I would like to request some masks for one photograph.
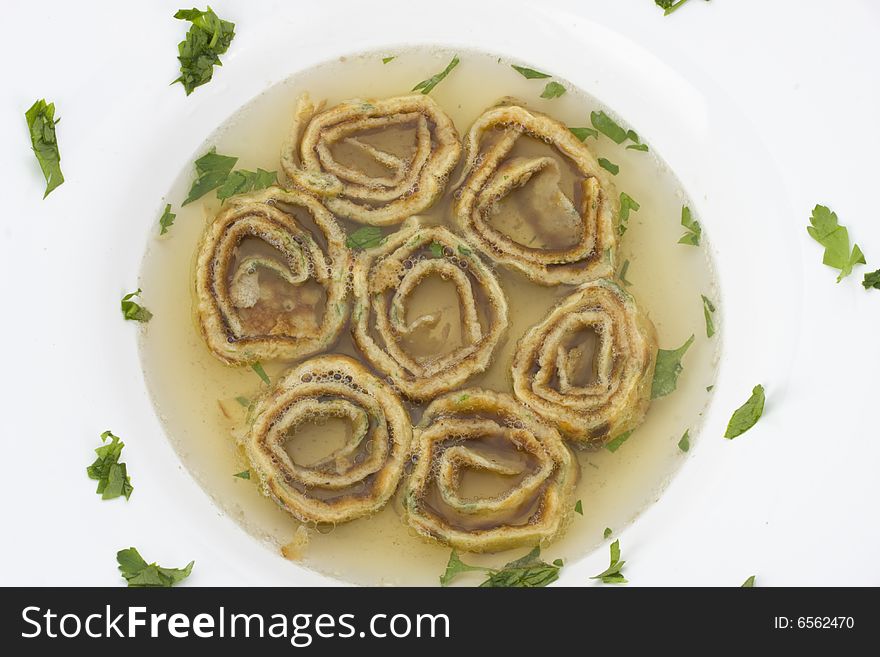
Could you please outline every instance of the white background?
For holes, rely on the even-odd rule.
[[[162,194],[181,166],[177,151],[189,154],[233,108],[301,64],[266,51],[267,35],[285,29],[288,42],[317,37],[344,52],[366,32],[375,44],[383,20],[417,28],[384,36],[391,43],[460,26],[461,40],[479,47],[486,24],[467,15],[495,12],[528,28],[532,14],[557,12],[584,34],[617,33],[657,65],[694,72],[723,91],[742,121],[726,127],[731,145],[759,140],[765,152],[749,167],[749,153],[736,153],[738,186],[773,181],[751,219],[743,215],[737,251],[756,243],[754,265],[766,272],[756,297],[780,299],[782,336],[768,346],[759,321],[738,304],[739,316],[725,317],[727,382],[715,401],[703,441],[665,496],[620,537],[632,585],[737,585],[754,573],[760,585],[880,585],[878,370],[880,363],[880,292],[860,287],[863,272],[880,267],[880,227],[877,205],[880,98],[880,2],[849,0],[694,0],[668,18],[649,0],[580,0],[576,2],[441,2],[370,2],[361,19],[344,18],[347,2],[213,1],[216,13],[237,23],[237,35],[213,81],[186,99],[180,86],[166,84],[176,76],[176,46],[187,26],[171,18],[179,2],[73,2],[6,3],[0,57],[4,68],[0,107],[0,165],[3,211],[0,223],[0,343],[5,355],[2,372],[3,454],[0,494],[3,528],[1,584],[119,584],[115,551],[133,544],[148,558],[173,567],[197,560],[189,585],[330,582],[281,561],[220,515],[180,467],[148,409],[134,347],[136,327],[122,322],[117,301],[135,283],[146,231],[159,214]],[[832,206],[870,263],[839,285],[804,228],[815,203]],[[84,472],[102,429],[123,433],[136,490],[130,501],[100,502]],[[57,103],[64,184],[43,201],[44,183],[29,148],[24,111],[41,96]],[[766,415],[755,429],[731,443],[720,439],[727,416],[759,380],[769,388]],[[566,569],[563,584],[580,585],[608,564],[604,549]],[[569,46],[543,30],[528,48],[540,65]],[[720,260],[728,247],[717,238],[739,227],[704,222]],[[722,270],[722,293],[737,297],[737,274]],[[724,171],[726,154],[715,152],[701,166]],[[767,349],[784,353],[783,365],[764,366]],[[650,127],[651,96],[635,111]],[[643,133],[662,145],[661,125]],[[677,171],[689,168],[680,155],[668,159]],[[198,129],[172,135],[173,125],[202,126]],[[595,60],[572,62],[567,67],[604,66]],[[241,96],[228,108],[222,99],[229,94]]]

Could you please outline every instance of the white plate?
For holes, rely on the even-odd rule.
[[[166,86],[176,75],[174,53],[185,27],[171,18],[178,5],[166,2],[126,8],[123,18],[112,3],[46,3],[12,8],[0,57],[15,64],[5,80],[0,126],[5,187],[0,249],[6,466],[1,481],[5,524],[18,538],[2,542],[3,584],[118,584],[114,552],[131,544],[168,566],[198,561],[191,584],[297,584],[333,582],[280,560],[222,515],[178,463],[147,398],[137,353],[135,327],[120,320],[118,298],[135,287],[140,261],[173,178],[204,138],[238,107],[290,73],[337,54],[407,42],[469,46],[514,57],[563,76],[607,103],[637,128],[676,172],[697,206],[714,251],[724,305],[724,344],[718,385],[697,447],[660,500],[620,537],[632,584],[737,585],[753,573],[761,584],[880,584],[880,547],[876,369],[880,359],[880,292],[860,288],[861,271],[838,286],[804,229],[813,203],[831,204],[869,257],[880,256],[880,223],[871,220],[878,135],[868,128],[880,113],[876,74],[878,11],[867,3],[735,2],[692,3],[667,19],[649,0],[574,2],[483,2],[444,0],[442,14],[426,3],[335,0],[327,3],[229,2],[214,4],[217,13],[236,22],[238,34],[214,80],[187,98],[179,86]],[[65,184],[42,202],[42,183],[28,146],[23,111],[43,94],[57,102]],[[100,432],[108,427],[123,435],[136,490],[130,502],[99,502],[83,472]],[[760,381],[769,391],[765,416],[755,429],[731,442],[720,438],[730,414]],[[581,585],[607,565],[607,553],[599,551],[564,569],[561,584]],[[116,30],[120,17],[137,30]]]

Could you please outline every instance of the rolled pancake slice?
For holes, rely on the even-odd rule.
[[[354,301],[351,326],[354,342],[367,361],[386,376],[404,396],[415,401],[427,400],[461,385],[470,378],[486,370],[496,349],[504,337],[508,326],[508,308],[505,295],[495,275],[463,240],[442,226],[425,226],[413,217],[378,247],[366,250],[356,256],[353,274]],[[433,301],[422,315],[412,310],[412,303],[420,286],[432,278],[438,279],[454,289],[458,308],[439,308]],[[420,341],[433,346],[434,351],[415,348]],[[454,315],[456,340],[452,340],[451,319]]]
[[[513,104],[490,108],[476,120],[466,136],[464,164],[454,206],[455,219],[464,238],[489,259],[522,274],[541,285],[578,284],[613,275],[618,241],[618,202],[608,178],[586,146],[565,126],[550,117]],[[530,224],[537,233],[531,240],[514,236],[501,226]],[[538,233],[547,239],[535,242]]]
[[[406,461],[412,433],[409,416],[394,391],[353,359],[340,355],[326,355],[307,360],[288,372],[268,394],[257,402],[254,409],[254,420],[244,440],[245,451],[264,493],[297,518],[305,522],[340,523],[371,514],[384,506],[396,489]],[[286,449],[288,443],[304,423],[321,423],[331,418],[341,419],[349,424],[349,438],[342,446],[326,456],[308,464],[295,463]]]
[[[507,394],[473,388],[449,393],[431,402],[415,429],[411,452],[414,463],[404,487],[404,520],[420,534],[460,550],[475,552],[489,552],[549,542],[560,533],[572,507],[571,496],[578,477],[577,461],[555,430]]]
[[[523,403],[548,421],[556,425],[566,438],[581,445],[602,444],[638,426],[642,421],[650,403],[652,381],[657,353],[656,333],[653,324],[639,309],[633,297],[613,281],[599,280],[584,285],[557,305],[545,320],[530,329],[519,341],[512,364],[512,376],[515,395]],[[588,342],[594,342],[594,349],[589,349]]]
[[[337,340],[348,317],[348,285],[352,255],[345,245],[345,233],[328,210],[309,194],[272,187],[259,192],[232,197],[206,228],[197,256],[196,275],[197,312],[202,335],[213,354],[228,364],[241,364],[264,360],[303,358],[329,348]]]
[[[420,94],[381,100],[351,100],[325,110],[314,105],[306,94],[301,97],[297,106],[292,128],[282,150],[282,167],[293,185],[317,195],[334,214],[361,223],[380,226],[397,224],[431,206],[442,195],[450,174],[459,160],[461,149],[458,133],[450,119],[430,97]]]

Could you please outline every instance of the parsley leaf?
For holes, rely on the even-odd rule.
[[[255,362],[251,364],[251,367],[254,371],[266,385],[270,385],[271,381],[260,362]]]
[[[540,560],[540,547],[535,547],[529,554],[517,560],[508,563],[500,570],[494,572],[479,587],[544,587],[557,580],[563,563],[559,558],[550,565]]]
[[[530,68],[511,65],[511,69],[512,68],[523,76],[527,79],[541,79],[550,78],[551,75]]]
[[[623,236],[628,228],[628,222],[631,211],[638,211],[640,208],[640,204],[627,194],[622,192],[620,196],[619,226],[618,229],[619,235]]]
[[[682,346],[674,350],[659,349],[658,351],[654,375],[652,383],[652,400],[667,395],[676,390],[678,378],[683,370],[681,360],[693,342],[695,338],[692,334]]]
[[[630,430],[619,435],[605,445],[605,449],[611,452],[616,452],[625,441],[630,437],[633,432],[634,431]]]
[[[199,158],[195,162],[197,177],[192,185],[186,200],[182,203],[185,205],[200,198],[209,192],[223,185],[229,176],[238,159],[239,158],[217,154],[213,147],[208,153]]]
[[[171,213],[171,204],[167,204],[159,221],[160,229],[160,235],[166,233],[173,224],[177,214]]]
[[[190,562],[185,568],[181,569],[160,567],[156,563],[148,564],[134,547],[121,550],[117,553],[117,560],[122,577],[126,579],[129,587],[170,587],[188,577],[191,573],[195,561]]]
[[[689,430],[686,430],[683,435],[678,444],[679,449],[683,452],[688,452],[690,447]]]
[[[701,237],[702,230],[699,222],[693,219],[689,207],[683,205],[681,215],[681,225],[685,227],[687,231],[679,240],[678,243],[688,245],[699,246]]]
[[[582,500],[578,499],[574,507],[574,511],[579,514],[583,516],[583,513]]]
[[[725,438],[732,439],[744,433],[754,426],[762,415],[765,402],[765,392],[763,386],[759,384],[753,388],[752,394],[748,400],[740,407],[735,411],[730,420],[724,435]]]
[[[751,575],[753,576],[748,577],[741,586],[741,588],[750,588],[755,587],[755,581],[756,575]]]
[[[347,237],[346,244],[347,247],[353,249],[367,249],[376,247],[383,243],[385,238],[381,229],[376,226],[363,226]]]
[[[625,148],[628,150],[634,150],[642,152],[647,152],[649,149],[647,145],[642,143],[639,136],[635,131],[631,129],[627,131],[627,138],[634,143],[629,145]]]
[[[470,256],[473,252],[471,250],[463,246],[459,245],[457,249],[460,255],[466,256]]]
[[[245,470],[243,471],[235,474],[232,476],[246,480],[250,480],[250,472],[249,470]]]
[[[438,243],[432,242],[429,246],[429,250],[434,258],[442,258],[444,254],[443,246]]]
[[[591,123],[597,130],[614,141],[615,143],[620,144],[624,142],[627,138],[627,131],[620,126],[603,111],[595,112],[591,112]]]
[[[546,85],[540,97],[546,99],[551,99],[559,97],[566,93],[566,88],[561,84],[555,81],[549,81]]]
[[[592,128],[584,127],[569,127],[569,131],[577,138],[583,143],[588,137],[598,138],[598,131]]]
[[[212,80],[214,66],[222,66],[219,56],[225,53],[235,35],[233,23],[220,19],[209,6],[205,12],[197,9],[181,10],[175,13],[174,18],[188,21],[192,24],[186,35],[185,40],[179,43],[178,48],[181,75],[172,84],[178,82],[182,83],[188,96],[196,88]]]
[[[840,271],[837,283],[850,274],[855,264],[865,264],[865,258],[858,245],[854,245],[851,253],[849,247],[850,243],[847,229],[839,224],[837,215],[826,206],[816,205],[812,212],[810,220],[811,226],[806,227],[810,235],[825,248],[823,263]]]
[[[628,582],[621,571],[626,561],[620,561],[620,554],[619,539],[613,542],[610,546],[610,566],[604,571],[590,579],[599,579],[606,584],[620,584]],[[606,528],[606,535],[608,531]]]
[[[111,499],[123,496],[128,500],[133,490],[125,463],[118,463],[124,444],[120,438],[108,430],[101,434],[102,444],[109,438],[110,442],[95,449],[97,456],[96,460],[87,468],[87,474],[89,478],[98,481],[96,493],[101,494],[103,499]]]
[[[689,0],[655,0],[655,4],[664,9],[664,16],[667,16],[677,10],[681,6]]]
[[[247,398],[243,396],[237,396],[235,399],[242,407],[247,408],[251,405],[251,401]]]
[[[396,59],[396,56],[386,56],[388,57],[383,57],[381,61],[382,61],[383,64],[387,64]]]
[[[457,575],[464,572],[475,571],[487,572],[492,570],[488,568],[468,565],[461,561],[456,550],[454,548],[450,555],[445,572],[440,578],[440,583],[442,587],[447,587]]]
[[[142,290],[139,288],[135,291],[124,296],[121,300],[121,309],[124,319],[128,320],[132,320],[140,322],[148,322],[153,316],[149,310],[131,299],[140,295]]]
[[[530,553],[523,557],[506,564],[502,569],[495,569],[486,567],[472,566],[461,561],[457,552],[453,549],[444,573],[440,578],[441,586],[448,586],[458,574],[471,571],[480,571],[490,573],[488,577],[479,587],[543,587],[558,579],[558,574],[563,563],[559,558],[550,565],[540,560],[540,547],[535,547]]]
[[[456,54],[444,70],[427,79],[422,81],[413,87],[412,91],[419,91],[424,95],[429,94],[440,82],[444,80],[451,71],[461,62]]]
[[[619,166],[613,163],[605,158],[599,158],[598,162],[600,166],[608,171],[613,175],[617,175],[619,171]]]
[[[880,270],[865,274],[863,282],[863,286],[867,289],[873,288],[880,289]]]
[[[45,99],[39,99],[25,113],[33,151],[46,181],[46,187],[43,199],[64,182],[64,178],[60,166],[60,154],[57,141],[55,126],[61,119],[54,119],[55,111],[54,103],[46,103]]]
[[[256,172],[245,170],[240,170],[232,171],[227,177],[223,184],[217,189],[217,198],[222,202],[234,195],[267,188],[272,185],[277,183],[277,171],[268,171],[258,168]]]
[[[607,539],[609,537],[612,535],[612,530],[610,527],[606,527],[603,533],[603,538]]]
[[[712,315],[716,309],[713,303],[705,295],[701,295],[703,303],[704,315],[705,320],[707,337],[710,338],[715,334],[715,328]]]
[[[622,283],[626,286],[631,286],[631,282],[626,279],[626,274],[627,274],[630,262],[629,260],[625,260],[620,269],[617,276],[621,283]]]

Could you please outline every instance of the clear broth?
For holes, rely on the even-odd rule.
[[[432,585],[444,570],[450,549],[416,537],[400,520],[397,499],[373,516],[335,527],[302,525],[259,492],[254,482],[232,476],[249,467],[235,441],[244,428],[246,410],[235,398],[254,398],[264,385],[250,368],[226,367],[211,355],[200,336],[193,311],[193,262],[200,236],[221,205],[212,192],[199,201],[179,209],[194,176],[192,162],[185,163],[168,197],[178,216],[168,235],[149,239],[139,283],[154,317],[141,336],[141,356],[147,384],[168,436],[184,464],[212,499],[247,531],[279,554],[278,568],[304,566],[348,582],[369,585]],[[714,380],[719,351],[719,336],[707,340],[700,294],[718,302],[712,264],[705,243],[699,248],[679,244],[681,206],[688,203],[675,177],[654,152],[631,151],[604,137],[586,140],[592,152],[621,166],[614,185],[640,202],[641,210],[631,213],[618,262],[629,260],[628,288],[656,325],[661,348],[677,348],[693,333],[697,338],[686,357],[676,393],[653,402],[644,423],[617,451],[576,452],[582,470],[575,498],[582,500],[583,516],[572,514],[566,533],[543,551],[546,559],[577,560],[602,544],[606,526],[618,533],[658,496],[686,456],[676,445],[687,428],[694,443]],[[382,98],[405,94],[418,82],[443,69],[454,53],[426,48],[344,57],[297,74],[249,102],[212,134],[192,160],[214,145],[220,153],[238,156],[237,168],[280,170],[279,155],[298,97],[303,91],[331,106],[349,98]],[[564,96],[550,100],[538,98],[547,80],[527,80],[510,68],[510,62],[484,53],[458,51],[462,63],[430,93],[465,135],[474,118],[507,95],[574,127],[589,126],[592,110],[614,111],[569,84]],[[489,370],[465,384],[510,392],[509,369],[517,339],[573,288],[545,288],[530,283],[521,276],[498,267],[497,272],[511,307],[511,327]],[[472,562],[498,566],[525,553],[526,549],[488,555],[468,555]],[[320,427],[310,427],[295,448],[320,454]],[[448,198],[426,213],[429,221],[445,222]],[[358,356],[347,330],[333,351]],[[273,381],[288,365],[282,363],[263,363]],[[548,239],[544,235],[528,236],[527,227],[510,226],[529,239]],[[479,582],[478,574],[459,578],[465,584]],[[380,59],[393,53],[397,58],[385,65]],[[282,561],[281,554],[296,556],[292,562]],[[343,222],[349,233],[358,226]],[[411,406],[414,422],[420,410]]]

